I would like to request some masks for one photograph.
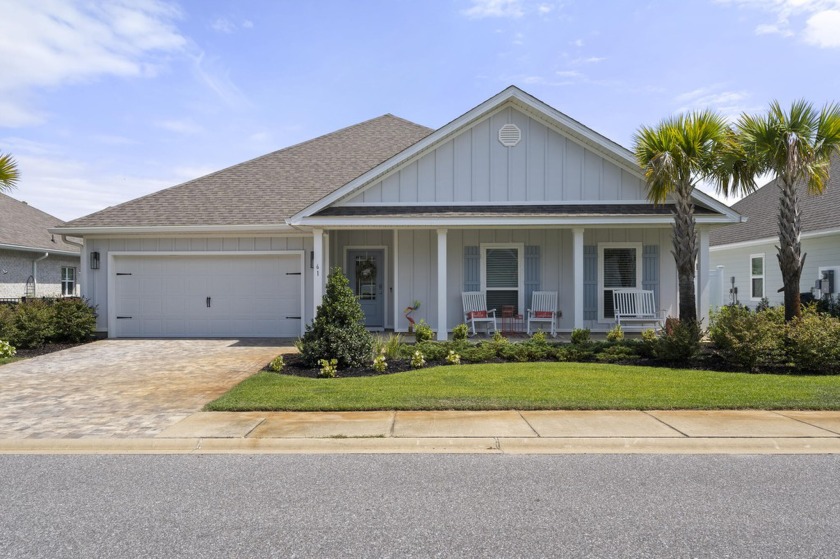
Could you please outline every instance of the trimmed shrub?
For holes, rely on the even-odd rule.
[[[384,373],[387,369],[388,365],[384,354],[381,354],[374,358],[373,363],[373,369],[379,373]]]
[[[320,359],[319,364],[320,368],[318,376],[322,378],[336,378],[338,370],[337,363],[337,359]]]
[[[571,343],[575,345],[587,344],[591,339],[591,333],[590,329],[575,328],[571,334]]]
[[[358,301],[349,286],[349,282],[342,272],[340,268],[333,268],[328,279],[323,303],[319,306],[312,324],[307,326],[301,345],[301,359],[310,367],[318,366],[322,360],[336,360],[338,368],[347,368],[367,366],[372,356],[373,338],[363,325],[364,315]]]
[[[422,352],[420,351],[415,351],[411,359],[410,363],[412,367],[417,369],[421,368],[426,365],[426,361]]]
[[[556,352],[558,361],[579,362],[589,362],[593,361],[595,354],[592,345],[587,343],[588,344],[572,344],[562,348],[562,356],[565,359],[561,359],[561,351]]]
[[[624,340],[624,333],[620,325],[616,324],[613,328],[608,331],[606,335],[606,340],[610,342],[615,342]]]
[[[270,363],[268,369],[274,372],[281,372],[285,365],[285,361],[283,355],[279,355],[273,359]]]
[[[429,326],[422,318],[415,326],[415,339],[416,343],[420,343],[432,340],[434,339],[434,333],[430,325]]]
[[[89,340],[95,331],[97,315],[95,309],[82,299],[69,298],[67,299],[57,299],[52,306],[54,320],[53,331],[53,341],[60,342],[78,343]]]
[[[20,349],[31,349],[41,347],[53,337],[54,331],[54,315],[53,308],[44,301],[38,300],[19,304],[14,309],[11,329],[8,342]]]
[[[426,360],[437,361],[443,360],[448,353],[449,349],[448,344],[445,342],[425,341],[427,342],[418,343],[413,347],[414,351],[420,350]]]
[[[685,362],[695,357],[700,352],[700,326],[698,321],[683,321],[669,316],[666,320],[664,335],[660,337],[654,350],[654,356],[658,359],[671,363]]]
[[[453,340],[458,341],[466,341],[468,337],[469,331],[469,327],[465,324],[462,323],[453,328],[452,334]]]
[[[497,353],[495,348],[489,344],[483,344],[470,345],[460,350],[461,360],[467,362],[473,363],[492,362],[496,357]]]
[[[453,350],[449,350],[449,352],[445,359],[449,363],[453,365],[458,365],[461,363],[461,359],[460,355]]]
[[[527,345],[523,343],[506,344],[497,345],[497,354],[499,357],[508,361],[525,362],[531,361],[531,353]]]
[[[11,340],[14,336],[14,307],[10,305],[0,304],[0,339],[5,340]]]
[[[840,373],[840,320],[829,315],[816,312],[812,307],[803,308],[802,316],[787,325],[788,345],[788,355],[799,373]]]
[[[595,355],[595,359],[600,362],[609,363],[630,362],[636,360],[640,356],[632,349],[634,348],[624,345],[612,345],[604,348]]]
[[[729,364],[753,372],[765,367],[784,363],[784,348],[785,326],[783,309],[779,307],[753,313],[747,307],[733,306],[725,306],[712,313],[709,335],[720,356]]]

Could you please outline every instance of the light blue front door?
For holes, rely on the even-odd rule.
[[[384,281],[385,277],[384,250],[380,249],[369,250],[359,249],[348,250],[347,262],[348,268],[347,273],[351,288],[358,299],[365,316],[365,327],[370,328],[384,328]]]

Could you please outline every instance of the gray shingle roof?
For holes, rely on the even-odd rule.
[[[331,133],[257,158],[182,184],[68,222],[65,227],[115,227],[282,224],[286,219],[430,134],[433,130],[388,114]]]
[[[17,246],[36,249],[71,252],[80,252],[78,247],[64,243],[59,235],[52,236],[47,230],[64,222],[55,217],[4,194],[0,194],[0,244]]]
[[[777,223],[779,191],[777,187],[777,180],[773,180],[753,193],[732,205],[732,209],[749,218],[747,222],[714,229],[710,234],[710,242],[711,246],[778,237],[778,227]],[[830,180],[823,195],[813,196],[809,195],[804,184],[799,187],[802,232],[816,231],[840,227],[840,157],[834,156],[832,160],[830,170]]]

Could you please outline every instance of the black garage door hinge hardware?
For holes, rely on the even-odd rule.
[[[299,276],[301,275],[301,272],[287,272],[286,275]]]
[[[134,317],[130,316],[118,316],[115,318],[120,319],[131,319]]]
[[[299,316],[287,316],[284,318],[289,319],[301,319],[301,317]]]
[[[119,276],[130,276],[133,274],[131,273],[123,273],[117,272],[116,275]]]

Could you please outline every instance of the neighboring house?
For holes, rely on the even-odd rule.
[[[485,291],[490,308],[511,305],[523,315],[534,290],[558,291],[561,332],[584,326],[602,332],[613,326],[612,288],[629,287],[653,290],[663,313],[677,314],[677,276],[671,248],[671,206],[648,203],[642,174],[629,151],[517,88],[510,87],[435,131],[388,114],[64,224],[54,231],[85,237],[82,266],[84,293],[100,308],[98,327],[112,337],[155,336],[300,336],[322,300],[327,270],[332,266],[343,268],[362,304],[368,328],[406,331],[408,324],[401,311],[417,300],[422,304],[413,317],[426,320],[442,336],[464,320],[461,294],[465,291]],[[700,277],[708,277],[708,240],[711,227],[738,222],[740,215],[700,191],[695,195],[700,244]],[[699,306],[702,315],[708,307],[707,284],[701,281]],[[98,270],[88,269],[92,255],[102,263]]]
[[[0,194],[0,299],[18,299],[25,296],[38,297],[79,296],[78,271],[80,259],[80,240],[76,239],[76,245],[66,242],[57,234],[50,233],[48,229],[63,224],[61,220],[4,194]]]
[[[739,303],[753,307],[765,296],[773,306],[784,304],[784,293],[780,291],[783,284],[777,256],[779,191],[777,181],[773,180],[753,193],[734,204],[731,208],[748,219],[745,223],[716,229],[712,232],[710,252],[712,271],[717,270],[720,283],[712,288],[720,292],[719,305],[733,302],[730,293],[733,277]],[[806,185],[799,186],[799,195],[801,214],[801,237],[802,251],[806,256],[800,283],[801,293],[809,293],[817,280],[827,275],[833,294],[840,293],[840,157],[834,157],[831,162],[830,181],[824,193],[816,196],[808,195]]]

